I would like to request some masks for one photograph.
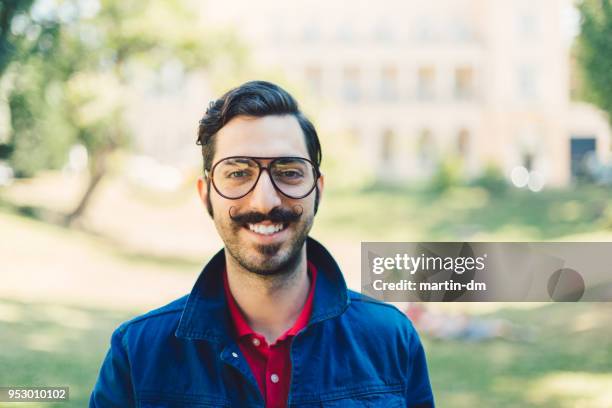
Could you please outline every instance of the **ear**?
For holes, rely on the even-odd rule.
[[[197,180],[197,189],[201,200],[210,216],[213,217],[213,213],[212,206],[210,199],[210,182],[207,175],[203,176],[205,177],[200,176]]]
[[[207,176],[199,176],[197,180],[197,187],[198,193],[203,204],[206,205],[208,198],[208,190],[206,184],[207,184],[206,177]]]
[[[319,193],[319,202],[321,199],[321,197],[323,193],[325,181],[324,174],[320,172],[320,176],[318,180],[317,181],[317,186]]]
[[[314,214],[316,215],[318,211],[320,202],[324,187],[324,177],[322,173],[321,173],[317,182],[315,193]]]

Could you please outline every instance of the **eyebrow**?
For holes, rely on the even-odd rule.
[[[293,157],[280,157],[276,159],[277,164],[278,163],[283,164],[298,162],[302,162],[304,159]]]
[[[241,164],[250,164],[250,159],[248,158],[233,158],[229,160],[226,160],[227,163],[232,165]]]

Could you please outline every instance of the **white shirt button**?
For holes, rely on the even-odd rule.
[[[272,374],[270,377],[270,378],[273,384],[274,382],[275,384],[279,382],[279,376],[276,374]]]
[[[231,355],[235,358],[239,357],[237,356],[239,355],[235,352],[232,352]]]
[[[258,338],[253,338],[252,343],[253,345],[257,347],[260,346],[261,342]]]

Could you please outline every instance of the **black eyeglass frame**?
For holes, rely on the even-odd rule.
[[[321,175],[319,168],[310,160],[302,157],[294,156],[267,157],[245,156],[230,156],[221,159],[214,164],[208,173],[211,175],[205,174],[210,180],[216,192],[224,198],[232,200],[237,200],[246,196],[255,189],[263,171],[266,170],[272,184],[277,192],[290,199],[301,199],[306,197],[312,193],[316,188],[317,182]],[[229,197],[223,194],[216,185],[214,181],[214,171],[218,164],[229,159],[249,159],[257,163],[259,171],[256,179],[251,188],[243,195],[236,197]],[[312,187],[303,195],[295,197],[283,192],[277,185],[270,172],[270,168],[277,160],[285,160],[287,159],[298,159],[308,162],[314,170],[315,176]],[[267,166],[262,165],[258,160],[271,160]]]

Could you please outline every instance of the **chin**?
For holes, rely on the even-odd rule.
[[[266,260],[268,261],[247,263],[243,263],[242,266],[249,271],[257,275],[264,276],[276,276],[283,275],[289,273],[292,269],[286,267],[286,263],[276,262],[270,259]]]
[[[250,250],[255,252],[251,254],[238,254],[243,256],[235,257],[242,267],[258,275],[265,276],[272,276],[283,275],[292,272],[299,259],[301,248],[295,251],[295,253],[289,253],[288,249],[282,248],[282,244],[276,244],[272,245],[260,245]]]
[[[278,253],[280,252],[282,247],[282,243],[278,243],[276,244],[269,244],[265,245],[263,244],[255,245],[255,250],[259,254],[265,257],[273,257],[281,254]]]

